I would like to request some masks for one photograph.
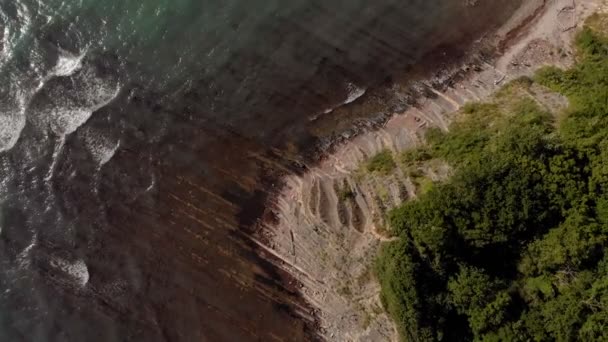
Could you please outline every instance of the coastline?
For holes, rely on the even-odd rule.
[[[263,257],[293,277],[288,288],[298,292],[310,307],[317,325],[319,337],[326,340],[397,340],[394,325],[383,311],[378,297],[379,285],[374,281],[370,266],[378,247],[385,239],[380,230],[384,223],[381,213],[405,201],[416,197],[416,184],[404,173],[383,177],[361,177],[359,169],[366,159],[385,149],[399,152],[423,143],[422,134],[427,127],[437,127],[446,130],[461,106],[467,102],[484,100],[509,81],[521,76],[528,75],[541,66],[551,64],[565,67],[572,63],[572,52],[567,49],[558,54],[558,49],[567,46],[580,23],[599,8],[601,0],[540,0],[528,2],[504,25],[492,35],[475,43],[471,53],[455,64],[443,66],[430,77],[416,79],[406,87],[398,82],[386,89],[408,106],[370,121],[359,120],[355,128],[321,142],[316,165],[308,167],[299,175],[287,174],[269,197],[266,211],[251,239]],[[369,91],[364,97],[344,106],[365,108],[375,91]],[[441,179],[449,170],[440,166],[435,170],[427,170],[433,179]],[[347,108],[337,108],[334,113],[318,118],[326,121],[335,113],[339,121],[341,110],[353,113]],[[350,201],[342,201],[344,188],[354,192]]]
[[[371,213],[415,194],[416,188],[399,177],[360,178],[352,169],[379,148],[412,144],[420,137],[399,127],[423,123],[410,117],[400,125],[387,125],[395,114],[424,105],[418,103],[430,95],[428,114],[441,125],[441,108],[451,103],[437,95],[464,78],[469,70],[492,60],[494,35],[480,36],[504,24],[523,0],[425,1],[402,5],[393,0],[330,2],[320,0],[252,3],[238,0],[231,6],[186,2],[175,8],[157,0],[133,5],[149,10],[132,12],[106,2],[93,4],[89,12],[77,6],[51,8],[52,26],[30,18],[32,26],[23,27],[22,11],[11,11],[10,32],[26,31],[27,38],[17,45],[30,51],[12,60],[6,87],[11,94],[29,89],[35,93],[24,110],[15,111],[28,120],[15,146],[1,155],[6,178],[5,217],[2,227],[8,287],[2,302],[11,314],[4,327],[15,340],[31,331],[75,341],[99,338],[156,341],[212,340],[217,341],[299,341],[352,339],[344,334],[358,334],[365,322],[371,333],[375,326],[374,290],[365,261],[373,257],[373,246],[386,239],[369,224],[380,224]],[[278,244],[264,240],[271,249],[264,251],[252,236],[255,228],[274,227],[287,217],[304,230],[278,235]],[[109,103],[86,105],[104,79],[120,82],[120,93]],[[111,22],[126,21],[130,37],[97,30],[97,14]],[[69,108],[87,109],[77,113],[78,129],[60,140],[49,130],[47,113],[52,112],[54,132],[74,131]],[[290,199],[277,203],[291,178],[304,183]],[[160,36],[146,26],[177,21],[182,24],[168,26],[172,34]],[[47,11],[27,1],[16,1],[0,8],[22,8]],[[344,162],[335,153],[354,142],[361,142]],[[81,64],[66,72],[64,58],[82,56]],[[288,265],[293,264],[311,277],[303,283]],[[27,56],[49,57],[44,66],[28,63]],[[367,197],[349,203],[354,193],[340,191],[354,187]],[[217,37],[198,43],[215,24]],[[325,247],[324,268],[318,268],[319,246]],[[332,315],[348,316],[343,323],[327,324]],[[55,75],[38,89],[38,75]],[[161,16],[133,18],[136,13],[155,13],[157,8]],[[480,54],[468,64],[462,61],[475,49]],[[342,293],[338,297],[321,293],[331,287]],[[302,214],[295,216],[291,206],[299,206]],[[333,110],[312,120],[309,115]],[[24,107],[7,99],[8,107]],[[276,268],[287,255],[289,263]],[[316,285],[321,292],[307,295]],[[97,41],[108,48],[93,48]],[[335,309],[334,314],[315,307]]]

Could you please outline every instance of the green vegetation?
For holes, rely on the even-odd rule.
[[[390,150],[384,150],[374,156],[368,161],[367,166],[367,170],[370,172],[378,172],[382,174],[388,174],[394,170],[397,166],[392,153]]]
[[[416,184],[418,187],[418,191],[420,194],[424,194],[430,191],[433,186],[433,181],[427,178],[422,178],[417,180],[416,179]]]
[[[338,200],[341,202],[345,202],[350,200],[354,200],[356,196],[356,194],[346,180],[344,180],[341,187],[339,187],[336,189]]]
[[[375,185],[374,191],[380,201],[384,202],[388,202],[390,198],[389,188],[388,188],[386,184],[382,183],[379,183]]]
[[[386,310],[394,318],[403,341],[608,341],[608,39],[586,27],[577,38],[578,64],[568,71],[551,67],[541,70],[535,79],[519,79],[501,91],[493,103],[471,104],[464,108],[461,121],[455,122],[447,134],[434,129],[427,133],[428,147],[405,154],[403,160],[412,163],[433,159],[446,160],[453,168],[453,174],[448,180],[428,186],[418,199],[389,212],[390,233],[398,238],[383,247],[376,264],[376,272],[382,287],[381,298]],[[527,91],[534,81],[568,97],[572,106],[558,119],[540,107]],[[382,157],[372,165],[382,165]],[[380,166],[369,169],[382,170]]]
[[[417,149],[408,150],[402,153],[401,157],[401,161],[406,165],[417,164],[431,159],[431,155],[426,148],[422,147]]]

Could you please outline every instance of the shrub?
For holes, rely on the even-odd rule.
[[[392,153],[390,150],[384,150],[374,156],[368,161],[367,166],[367,170],[371,172],[378,172],[382,174],[388,174],[394,170],[397,166]]]
[[[524,98],[506,103],[467,104],[463,109],[462,119],[454,123],[447,134],[435,129],[426,133],[428,147],[403,153],[402,160],[408,164],[438,158],[449,162],[454,169],[453,177],[429,187],[414,201],[407,202],[389,213],[390,228],[399,239],[384,246],[378,258],[376,270],[380,281],[383,304],[398,326],[402,339],[406,341],[444,340],[509,341],[539,341],[608,340],[608,217],[608,44],[608,39],[586,27],[577,38],[579,62],[569,71],[550,67],[540,70],[534,80],[568,97],[572,106],[558,127],[534,101]],[[520,79],[518,86],[530,87],[530,79]]]

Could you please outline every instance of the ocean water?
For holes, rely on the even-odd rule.
[[[0,0],[0,341],[295,341],[316,339],[315,325],[309,309],[289,283],[290,279],[259,254],[248,237],[281,173],[299,171],[306,160],[297,154],[313,147],[319,137],[308,131],[311,117],[330,115],[336,106],[353,104],[370,89],[403,72],[437,49],[461,47],[507,19],[521,1],[485,0],[472,7],[465,1],[443,0],[55,0]]]

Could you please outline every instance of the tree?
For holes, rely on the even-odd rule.
[[[452,177],[436,184],[431,189],[389,213],[389,223],[398,239],[382,248],[377,264],[384,305],[396,322],[405,341],[463,340],[492,341],[608,341],[608,38],[586,29],[578,36],[579,63],[567,71],[551,67],[540,70],[534,81],[566,95],[571,104],[565,116],[556,122],[530,98],[530,80],[515,82],[499,93],[492,103],[467,105],[460,117],[446,134],[435,129],[426,133],[428,146],[404,155],[401,161],[418,163],[424,160],[441,159],[453,166]]]

